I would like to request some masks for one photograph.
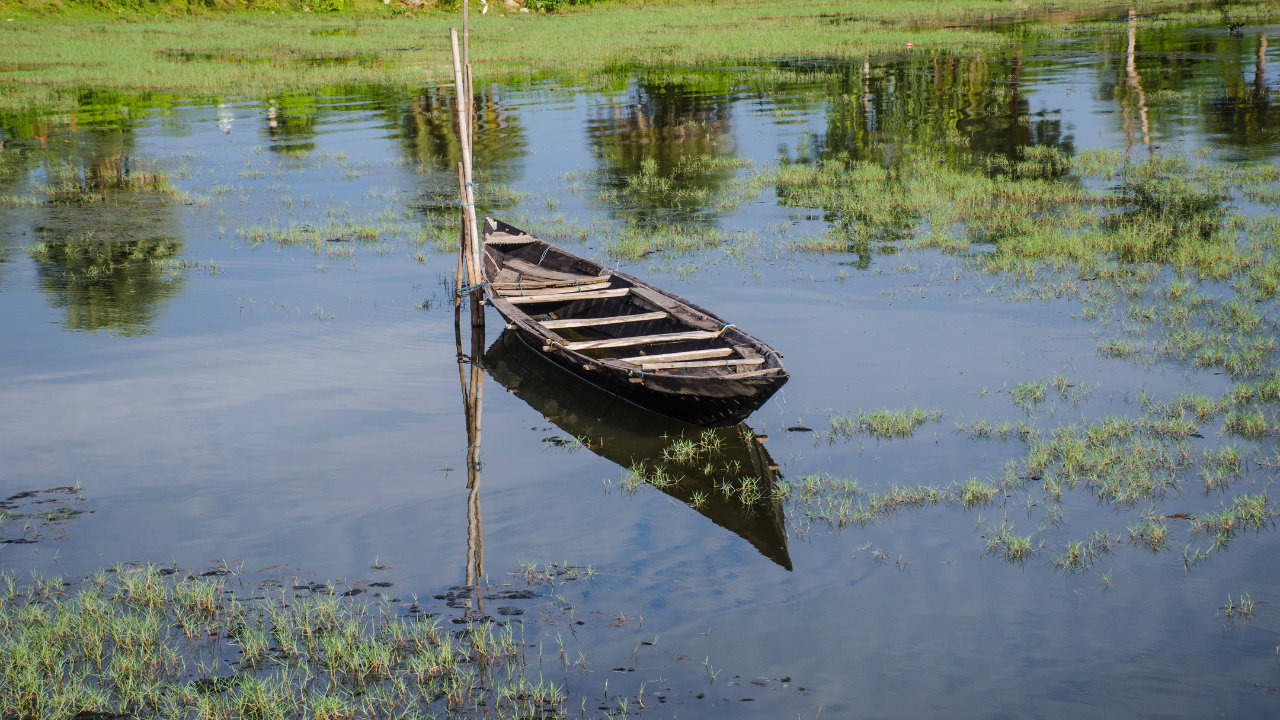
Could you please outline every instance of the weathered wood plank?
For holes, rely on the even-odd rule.
[[[652,363],[701,359],[727,356],[732,354],[733,350],[729,348],[714,348],[705,350],[689,351],[624,358],[615,358],[615,360],[632,364],[639,366],[647,362]]]
[[[718,333],[706,331],[690,331],[688,332],[648,335],[612,339],[574,342],[567,344],[566,349],[575,350],[599,349],[683,341],[712,339],[718,337]]]
[[[635,287],[633,293],[639,301],[655,310],[662,310],[668,312],[673,317],[690,326],[704,330],[718,329],[721,325],[714,320],[704,317],[673,299],[651,289],[642,287]]]
[[[758,365],[764,363],[765,359],[756,358],[752,359],[738,359],[680,362],[661,362],[655,363],[642,361],[638,363],[646,370],[694,368],[708,367],[743,366]]]
[[[502,279],[491,282],[491,286],[500,289],[544,289],[571,288],[612,283],[612,277],[601,277],[586,281],[572,281],[550,280],[543,281],[512,279]],[[501,273],[507,273],[512,272],[505,269]],[[519,277],[514,273],[510,273],[514,276]]]
[[[541,325],[548,328],[561,328],[584,327],[656,320],[668,317],[666,312],[654,312],[633,315],[578,319],[574,318],[554,320],[540,321]]]
[[[608,277],[596,282],[576,284],[568,284],[558,283],[554,285],[540,287],[527,285],[496,284],[492,286],[501,295],[505,297],[517,297],[526,296],[549,295],[586,292],[605,288],[612,281]]]
[[[522,275],[555,280],[587,282],[597,280],[600,276],[563,272],[541,267],[523,259],[508,257],[503,262],[504,267],[518,272]]]
[[[545,303],[578,300],[619,297],[630,294],[631,288],[617,288],[615,289],[546,295],[535,295],[520,297],[508,297],[507,301],[514,304]]]

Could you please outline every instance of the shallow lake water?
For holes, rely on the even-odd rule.
[[[719,499],[695,510],[687,493],[625,486],[628,461],[655,461],[680,428],[602,399],[501,339],[504,321],[489,309],[479,361],[485,372],[479,471],[471,473],[452,304],[458,151],[448,87],[407,94],[349,87],[321,97],[195,101],[86,95],[82,114],[5,119],[0,240],[0,496],[78,485],[82,501],[51,491],[10,501],[22,513],[69,507],[65,521],[6,523],[0,558],[5,572],[81,575],[128,560],[197,567],[227,561],[250,583],[259,569],[288,565],[300,579],[388,582],[396,598],[427,598],[468,582],[468,564],[499,584],[527,562],[593,566],[597,575],[523,602],[528,642],[543,646],[532,672],[568,685],[570,714],[595,714],[642,689],[655,717],[1039,717],[1263,717],[1280,711],[1280,543],[1275,532],[1246,533],[1202,564],[1184,564],[1185,535],[1163,554],[1121,547],[1078,574],[1055,569],[1048,558],[1094,529],[1125,533],[1141,509],[1118,510],[1081,488],[1063,495],[1061,524],[1045,524],[1046,506],[930,507],[840,531],[804,521],[803,509],[782,501],[749,511]],[[963,164],[972,153],[1018,159],[1024,146],[1193,155],[1227,164],[1274,164],[1280,145],[1275,96],[1280,58],[1266,43],[1280,27],[1161,29],[1121,22],[1059,34],[1026,27],[1015,49],[986,57],[904,54],[849,63],[788,60],[767,68],[635,71],[589,85],[482,86],[476,156],[484,212],[707,306],[783,353],[791,381],[745,423],[763,442],[730,438],[725,454],[782,479],[829,473],[873,490],[997,476],[1026,446],[954,431],[963,419],[1032,420],[1040,427],[1133,411],[1138,394],[1223,393],[1231,378],[1169,361],[1143,363],[1101,356],[1097,344],[1119,330],[1083,319],[1074,300],[1017,300],[1017,288],[933,250],[901,252],[889,241],[822,255],[795,248],[829,226],[822,210],[784,206],[770,189],[721,205],[736,179],[776,163],[883,157],[928,147]],[[606,254],[603,236],[672,224],[721,230],[729,240],[708,249],[624,259]],[[906,439],[823,437],[835,415],[917,405],[944,413]],[[1058,373],[1092,392],[1079,404],[1053,397],[1028,417],[1007,388]],[[164,171],[176,190],[96,189],[91,179],[50,203],[43,188],[72,177],[86,179]],[[1032,559],[1017,564],[985,552],[994,524],[1006,521],[1045,545]],[[1165,514],[1213,509],[1231,494],[1202,495],[1193,483],[1153,505]],[[675,178],[677,192],[619,193],[643,174]],[[1228,617],[1223,600],[1247,594],[1258,604],[1252,618]],[[1273,478],[1254,464],[1232,491],[1259,491]],[[1207,425],[1193,452],[1228,443]],[[708,157],[706,172],[681,172],[681,162]],[[1240,443],[1261,458],[1272,441]],[[473,355],[464,311],[462,349]]]

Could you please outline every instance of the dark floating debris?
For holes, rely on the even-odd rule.
[[[485,595],[483,599],[531,599],[541,597],[538,593],[525,589],[509,590],[496,592]]]
[[[508,616],[523,615],[525,611],[521,608],[513,606],[501,606],[497,608],[497,614],[504,616]]]
[[[20,538],[0,538],[0,544],[31,544],[39,541],[52,530],[54,539],[66,538],[64,522],[91,511],[78,506],[84,500],[79,494],[79,487],[62,486],[41,490],[30,490],[13,493],[0,502],[0,530],[10,523],[19,524]]]
[[[814,429],[800,425],[796,425],[785,429],[789,432],[813,432]]]

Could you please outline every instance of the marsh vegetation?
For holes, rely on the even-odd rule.
[[[198,573],[168,567],[120,565],[72,583],[61,577],[36,577],[28,584],[6,574],[0,604],[0,711],[7,717],[58,718],[89,714],[165,718],[205,717],[279,719],[302,717],[537,717],[562,715],[563,689],[547,682],[530,682],[524,675],[526,652],[520,627],[481,621],[453,629],[436,613],[426,613],[417,601],[363,600],[363,589],[277,579],[245,588],[232,567],[222,566]]]

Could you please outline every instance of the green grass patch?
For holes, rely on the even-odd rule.
[[[77,583],[64,584],[63,578],[35,579],[27,586],[6,575],[0,597],[0,716],[16,718],[68,718],[87,715],[150,718],[253,718],[259,720],[289,720],[295,718],[470,717],[479,704],[507,717],[561,716],[565,691],[540,680],[534,684],[523,676],[522,642],[510,627],[484,622],[449,630],[432,617],[385,602],[366,602],[311,584],[302,593],[286,586],[240,596],[240,583],[229,583],[226,568],[196,576],[170,568],[118,566]]]
[[[828,439],[849,438],[861,434],[866,434],[878,439],[910,438],[917,429],[930,422],[940,422],[943,416],[942,410],[914,407],[900,410],[884,409],[869,411],[859,411],[853,415],[846,414],[833,416],[830,420],[830,429],[825,435]]]
[[[41,108],[68,111],[81,106],[83,88],[122,94],[118,101],[158,107],[183,102],[182,98],[306,96],[331,87],[371,84],[408,90],[452,81],[447,28],[461,25],[459,12],[418,12],[437,4],[394,0],[389,5],[368,0],[230,0],[223,2],[105,0],[101,3],[70,0],[10,0],[0,5],[15,22],[0,24],[0,44],[7,49],[0,70],[0,113]],[[913,52],[968,51],[1001,47],[1010,41],[1004,35],[972,28],[945,28],[943,22],[1009,14],[1009,4],[995,0],[804,2],[797,0],[741,0],[729,3],[607,3],[589,7],[564,8],[570,3],[543,0],[528,14],[496,6],[488,14],[471,13],[473,67],[477,83],[567,76],[615,85],[625,80],[601,72],[625,66],[673,67],[764,61],[801,56],[852,58],[914,46]],[[1064,3],[1032,2],[1017,5],[1015,12],[1064,11]],[[1098,0],[1070,0],[1065,6],[1085,11],[1118,5]],[[538,6],[566,12],[536,12]]]

